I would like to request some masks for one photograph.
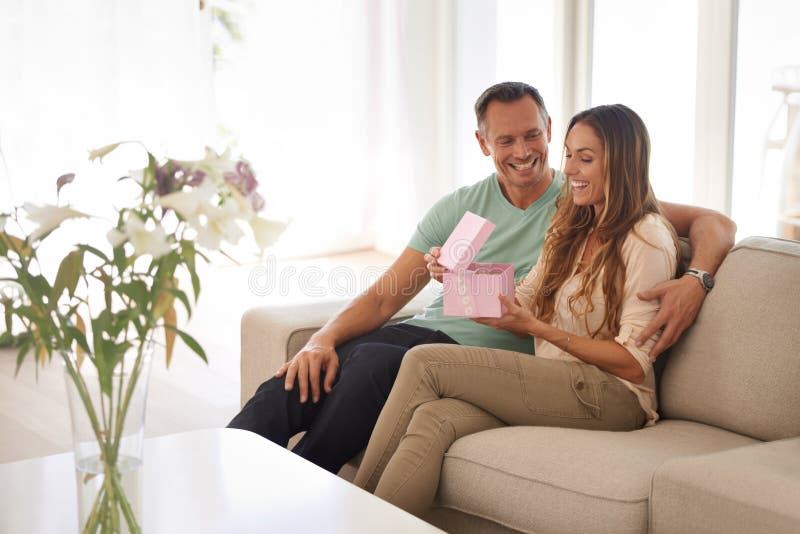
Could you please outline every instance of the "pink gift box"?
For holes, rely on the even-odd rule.
[[[443,275],[444,308],[443,312],[445,316],[474,317],[500,317],[505,309],[500,303],[498,295],[514,296],[514,265],[506,263],[471,263],[495,227],[493,223],[471,212],[466,212],[442,248],[438,262],[450,270]]]
[[[513,297],[515,289],[513,264],[503,263],[472,263],[467,268],[452,272],[446,272],[443,277],[444,289],[444,307],[443,312],[445,316],[474,317],[500,317],[505,310],[505,306],[501,305],[498,296],[503,295]]]
[[[469,266],[496,226],[489,221],[467,210],[441,249],[438,263],[448,269],[455,271]]]

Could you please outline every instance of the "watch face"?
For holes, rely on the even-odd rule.
[[[703,273],[702,277],[702,281],[704,286],[708,290],[712,289],[714,286],[714,280],[712,276],[708,273]]]

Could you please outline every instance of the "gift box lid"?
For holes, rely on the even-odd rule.
[[[438,263],[450,270],[464,269],[470,265],[479,251],[495,228],[495,224],[490,221],[467,210],[441,249]]]

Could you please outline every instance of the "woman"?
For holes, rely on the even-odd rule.
[[[638,348],[633,340],[657,311],[657,303],[639,301],[636,294],[675,276],[678,251],[673,230],[661,216],[648,179],[649,135],[637,113],[622,105],[594,107],[573,117],[566,134],[564,171],[567,179],[539,261],[517,286],[516,301],[500,297],[507,310],[502,317],[477,321],[524,336],[534,335],[536,356],[495,349],[437,345],[419,346],[406,354],[397,379],[374,430],[354,483],[419,516],[429,509],[437,490],[443,455],[453,441],[466,434],[507,425],[544,425],[620,431],[632,430],[657,420],[654,376],[648,355],[658,336]]]

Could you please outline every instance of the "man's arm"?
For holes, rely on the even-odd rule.
[[[736,229],[735,223],[727,217],[712,210],[696,207],[660,202],[664,215],[671,223],[680,237],[688,237],[692,248],[692,258],[689,266],[714,274],[734,244]],[[654,359],[662,352],[674,344],[695,319],[706,296],[706,291],[695,277],[685,275],[681,278],[664,282],[638,295],[641,300],[660,299],[660,311],[641,333],[636,342],[640,346],[659,329],[664,328],[662,335],[650,353],[650,358]]]
[[[714,274],[734,244],[736,225],[731,219],[713,210],[691,206],[660,202],[663,213],[673,226],[680,237],[689,238],[692,249],[692,257],[690,265],[695,268]]]
[[[280,377],[285,374],[285,390],[292,390],[297,377],[301,402],[306,402],[310,388],[313,402],[318,402],[320,394],[320,377],[324,370],[324,391],[329,393],[338,372],[339,365],[335,347],[351,339],[380,327],[424,288],[430,279],[422,253],[407,247],[384,274],[364,293],[354,299],[310,338],[307,344],[288,362],[279,369],[275,376]]]

